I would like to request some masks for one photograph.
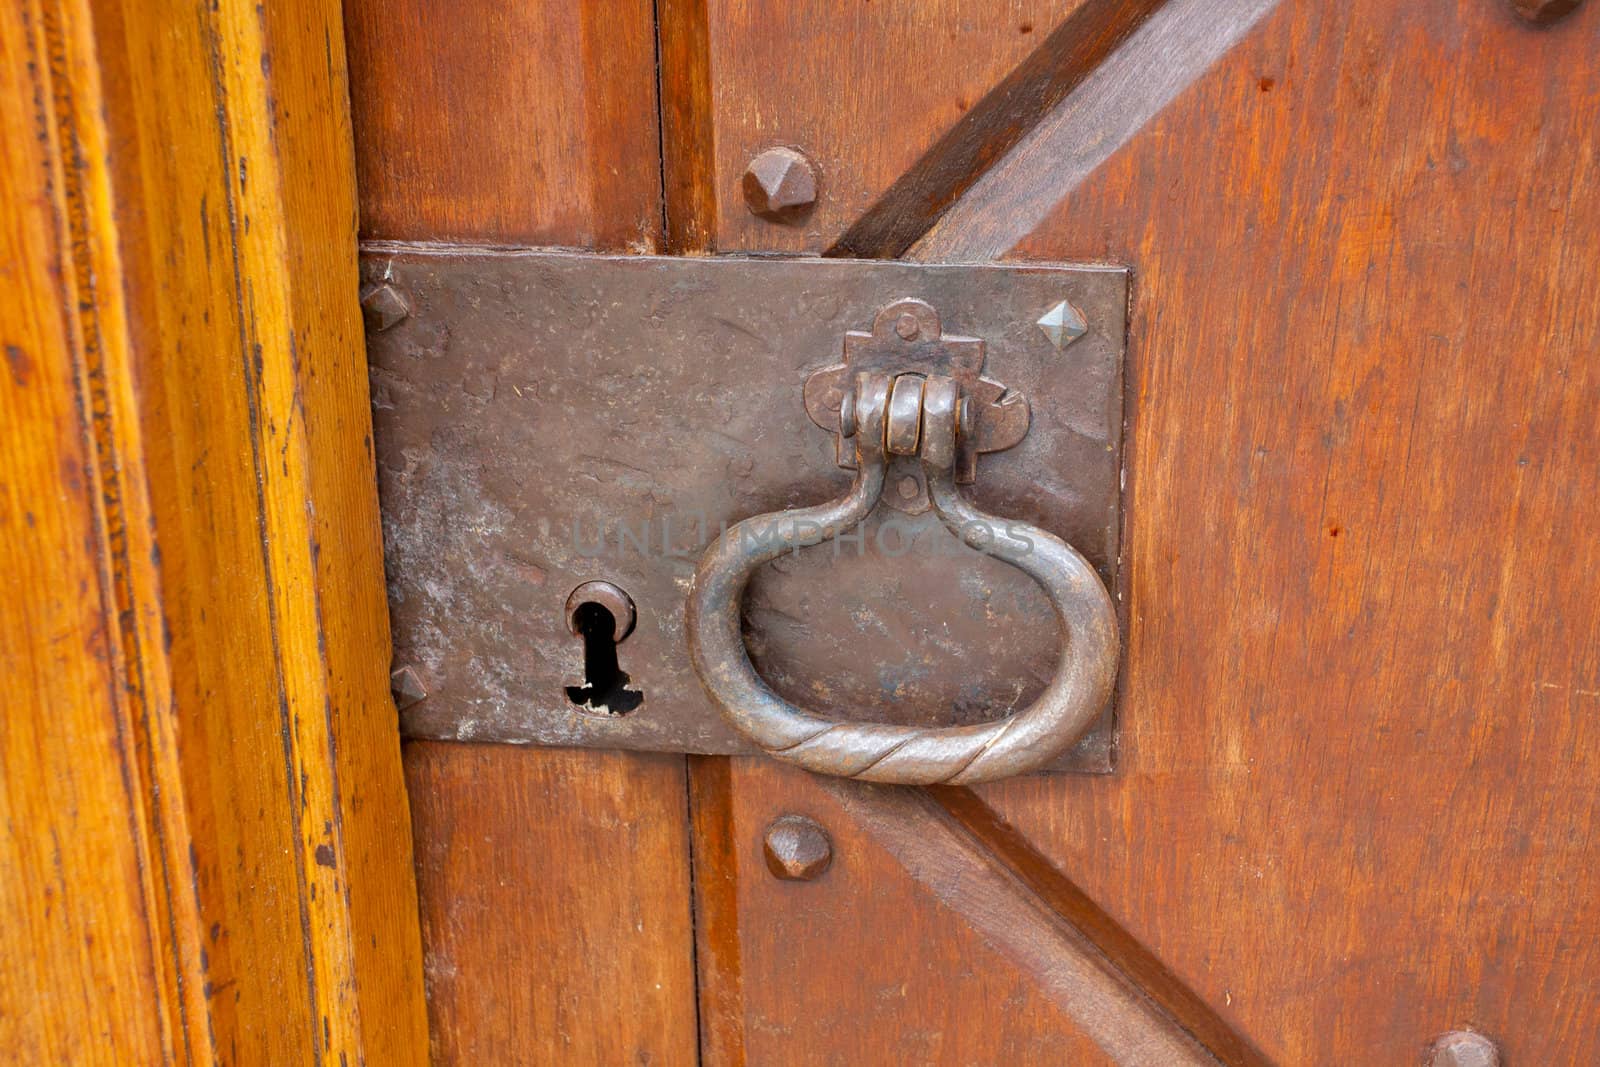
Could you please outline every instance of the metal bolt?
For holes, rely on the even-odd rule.
[[[413,669],[408,666],[394,671],[391,676],[391,690],[398,710],[403,711],[427,698],[427,693]]]
[[[1512,4],[1517,13],[1527,20],[1538,25],[1547,25],[1556,21],[1576,9],[1583,0],[1512,0]]]
[[[812,207],[817,197],[816,175],[810,162],[799,152],[791,148],[781,147],[767,150],[756,156],[748,166],[743,178],[743,191],[750,210],[758,216],[781,222],[796,221]]]
[[[1430,1045],[1424,1061],[1425,1067],[1500,1067],[1501,1060],[1497,1048],[1491,1040],[1480,1034],[1469,1031],[1451,1031],[1438,1036]]]
[[[764,844],[765,859],[770,872],[779,879],[789,881],[811,881],[820,876],[830,865],[832,856],[831,840],[825,830],[813,820],[800,815],[784,815],[773,821],[767,829]]]
[[[844,392],[840,407],[840,428],[841,436],[847,438],[855,436],[858,426],[855,390],[853,384]]]
[[[903,340],[910,341],[916,340],[920,334],[920,325],[915,316],[909,313],[905,313],[900,315],[896,322],[896,332]]]
[[[409,316],[410,309],[403,297],[389,284],[380,284],[364,294],[360,300],[368,332],[383,332]]]

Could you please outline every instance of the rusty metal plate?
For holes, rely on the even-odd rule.
[[[869,329],[877,309],[907,297],[935,306],[949,331],[986,342],[985,376],[1027,396],[1032,424],[1014,448],[980,457],[970,495],[983,510],[1037,524],[1070,540],[1117,591],[1126,272],[1120,268],[1041,265],[945,265],[805,259],[619,257],[373,244],[363,249],[363,277],[368,297],[372,396],[397,669],[403,671],[402,732],[412,737],[714,753],[754,752],[712,708],[691,668],[683,634],[685,598],[699,554],[723,526],[756,514],[827,500],[849,483],[831,435],[808,418],[803,386],[812,373],[841,363],[846,332]],[[993,719],[1029,704],[1048,681],[1059,653],[1057,622],[1042,592],[1022,573],[965,547],[917,504],[924,491],[911,470],[892,471],[886,498],[854,539],[807,548],[758,571],[744,602],[746,642],[756,668],[784,698],[832,717],[947,726]],[[568,595],[585,581],[611,581],[635,602],[634,628],[615,651],[641,701],[625,714],[576,705],[568,692],[585,684],[584,644],[567,628]],[[1056,768],[1095,771],[1109,768],[1114,720],[1111,708]]]

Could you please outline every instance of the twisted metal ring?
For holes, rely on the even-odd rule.
[[[821,774],[900,784],[976,783],[1024,773],[1044,765],[1075,742],[1108,699],[1115,676],[1119,644],[1113,603],[1095,571],[1074,548],[1041,528],[988,515],[960,496],[954,477],[961,398],[955,380],[930,376],[923,387],[920,452],[934,509],[947,528],[976,549],[1016,566],[1040,582],[1056,612],[1066,641],[1054,677],[1035,703],[1005,718],[969,726],[930,727],[830,720],[786,702],[760,678],[750,661],[740,630],[740,601],[749,578],[759,566],[797,548],[829,539],[865,518],[877,502],[886,479],[885,433],[892,383],[888,374],[861,374],[847,405],[854,404],[858,465],[853,484],[843,496],[820,505],[757,516],[731,527],[709,548],[696,573],[686,615],[691,660],[709,696],[728,720],[769,754]]]

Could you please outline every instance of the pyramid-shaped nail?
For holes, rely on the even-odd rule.
[[[1067,300],[1062,300],[1048,310],[1037,320],[1037,324],[1056,348],[1062,349],[1085,334],[1087,330],[1087,323],[1081,311]]]

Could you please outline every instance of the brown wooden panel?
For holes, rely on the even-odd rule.
[[[1105,780],[1019,781],[986,788],[983,795],[1197,991],[1283,1063],[1411,1063],[1431,1034],[1467,1023],[1497,1038],[1509,1063],[1589,1063],[1600,1059],[1600,907],[1591,888],[1600,853],[1600,758],[1593,726],[1600,684],[1600,545],[1589,517],[1600,482],[1600,367],[1593,357],[1600,330],[1600,163],[1591,144],[1600,119],[1600,6],[1590,4],[1549,30],[1529,29],[1499,3],[1286,3],[1074,192],[1014,251],[1018,256],[1130,262],[1137,278],[1129,369],[1134,398],[1126,531],[1132,587],[1120,774]],[[1033,192],[996,185],[970,215],[975,243],[983,243]],[[963,250],[960,228],[940,239],[946,255]]]
[[[1092,1003],[1107,1021],[1128,1005],[1075,971],[1066,927],[1032,912],[1012,894],[1010,876],[978,857],[967,867],[953,844],[960,832],[939,818],[922,792],[844,782],[832,787],[801,771],[754,757],[706,757],[696,761],[697,924],[705,1062],[718,1064],[961,1063],[1115,1063],[1085,1032],[1077,1013]],[[815,881],[783,881],[772,875],[762,854],[766,828],[779,816],[799,814],[816,820],[832,838],[832,860]],[[1175,1057],[1142,1062],[1213,1062],[1170,1030],[1153,1037],[1137,1025],[1126,1028],[1128,1048],[1150,1039]],[[951,898],[977,900],[1013,937],[975,928]],[[928,866],[914,877],[896,851],[920,836]],[[1048,976],[1036,967],[1044,957],[1053,961]],[[872,830],[890,835],[887,846]]]
[[[193,877],[203,912],[205,982],[222,1054],[269,1060],[316,1057],[416,1062],[424,1028],[419,939],[412,924],[392,921],[414,907],[398,743],[383,654],[388,640],[359,313],[350,297],[356,283],[353,183],[337,7],[308,2],[271,5],[222,4],[198,20],[184,4],[104,13],[108,55],[125,46],[129,61],[107,94],[128,107],[113,112],[119,207],[129,220],[124,260],[138,281],[130,319],[151,469],[149,492],[158,535],[173,702],[196,849],[171,867],[174,879]]]
[[[735,250],[822,251],[1067,17],[1083,7],[1110,7],[1099,0],[898,0],[877,4],[809,4],[778,0],[667,0],[662,5],[669,192],[675,248]],[[742,196],[742,174],[752,156],[776,144],[804,150],[821,174],[817,207],[800,225],[777,225],[751,215]]]
[[[455,745],[412,745],[405,750],[417,831],[434,1050],[447,1063],[486,1048],[533,1062],[583,1062],[579,1049],[601,1054],[636,1047],[669,1063],[686,1062],[694,1048],[692,970],[683,758],[517,748],[498,751]],[[403,240],[471,240],[651,251],[662,233],[653,13],[651,3],[399,4],[354,0],[345,4],[351,56],[357,166],[364,234]],[[488,837],[508,841],[509,859],[475,853],[445,857],[445,832],[454,846]],[[643,938],[618,910],[636,891]],[[494,901],[501,914],[474,911],[474,901]],[[645,982],[640,987],[614,988],[608,977]],[[623,1016],[630,997],[637,997],[637,1019]]]
[[[0,743],[0,930],[0,1044],[14,1063],[158,1062],[172,1056],[181,1043],[181,1015],[172,974],[173,956],[159,945],[158,880],[143,865],[156,846],[134,788],[136,758],[127,739],[135,710],[123,694],[113,628],[114,596],[105,579],[106,528],[97,507],[96,459],[82,395],[83,351],[71,308],[81,300],[60,185],[62,173],[53,72],[37,6],[7,5],[0,15],[0,220],[0,336],[6,360],[0,372],[0,667],[7,697]]]
[[[695,1060],[696,1028],[683,757],[412,741],[406,748],[422,904],[434,1062],[443,1064],[690,1063]]]
[[[1181,1033],[1186,1028],[1233,1064],[1265,1062],[1177,980],[1078,893],[1069,916],[1059,875],[1046,895],[1035,878],[1013,868],[921,794],[879,794],[848,783],[836,786],[757,760],[692,759],[697,930],[703,1056],[707,1063],[826,1062],[920,1059],[943,1062],[1210,1062],[1209,1055]],[[684,101],[667,96],[668,220],[675,250],[706,250],[719,225],[741,234],[729,247],[821,249],[861,213],[945,130],[940,124],[918,128],[924,142],[882,141],[868,114],[837,103],[842,92],[886,90],[890,99],[917,92],[903,83],[920,78],[965,78],[977,69],[870,68],[814,102],[818,122],[828,123],[836,157],[869,173],[896,149],[905,153],[894,165],[884,163],[873,191],[830,206],[826,192],[817,217],[831,217],[832,232],[800,243],[782,228],[747,219],[737,186],[746,156],[722,150],[750,116],[724,113],[722,99],[695,110],[694,94],[710,102],[721,62],[745,63],[741,49],[777,49],[749,25],[739,30],[753,41],[673,15],[704,16],[691,2],[663,5],[664,72],[671,86],[674,49],[694,59],[694,33],[706,35],[711,57]],[[866,52],[908,62],[873,14],[849,9],[861,22],[844,35],[790,35],[790,54],[760,89],[762,122],[808,121],[810,71]],[[813,885],[776,882],[761,860],[761,834],[771,817],[794,810],[820,817],[835,836],[843,866]],[[1088,958],[1103,961],[1115,952],[1113,997],[1068,978]],[[1060,34],[1047,56],[1099,57],[1107,44],[1080,26],[1084,35]],[[979,95],[1007,76],[1007,64],[970,83]],[[925,37],[927,27],[945,16],[924,7],[914,13]],[[1094,30],[1116,5],[1076,5],[1095,14]],[[935,177],[947,192],[977,174]],[[718,149],[714,166],[702,150],[714,135]],[[974,17],[989,33],[1004,24]]]
[[[6,598],[0,617],[32,636],[4,642],[8,651],[47,641],[9,705],[7,760],[7,886],[21,887],[19,943],[6,943],[5,1046],[39,1062],[417,1062],[425,1051],[420,942],[410,916],[415,908],[398,743],[383,654],[388,641],[355,272],[354,192],[337,6],[308,0],[271,6],[44,2],[6,20],[8,161],[28,160],[5,200],[21,272],[4,288],[29,315],[5,315],[11,382],[23,395],[17,416],[39,434],[5,459],[4,479],[24,553],[7,572],[30,597]],[[36,464],[55,449],[53,478]]]
[[[1241,1025],[1279,1063],[1411,1062],[1432,1034],[1464,1023],[1491,1031],[1516,1062],[1587,1062],[1597,1056],[1591,1018],[1600,984],[1585,872],[1594,865],[1595,763],[1586,710],[1600,688],[1600,615],[1589,593],[1597,552],[1580,504],[1595,495],[1599,382],[1582,359],[1600,317],[1585,293],[1597,247],[1596,162],[1588,147],[1600,90],[1587,61],[1600,24],[1592,7],[1547,31],[1530,30],[1497,4],[1289,5],[1251,32],[1270,2],[1173,3],[1161,30],[1118,66],[1131,107],[1117,112],[1114,82],[1062,107],[966,199],[919,251],[942,257],[1019,256],[1128,262],[1136,268],[1139,388],[1128,508],[1137,538],[1127,687],[1138,698],[1122,775],[1109,780],[1031,780],[987,788],[985,795],[1076,881],[1159,970],[1203,995],[1225,1024]],[[725,878],[700,904],[710,924],[741,920],[745,940],[783,912],[746,904]],[[701,936],[701,956],[752,985],[744,941],[714,928]],[[696,769],[696,795],[764,788],[708,760]],[[735,1033],[732,985],[712,983],[702,1010]],[[718,874],[740,859],[701,847]],[[718,157],[719,197],[737,169]],[[1096,150],[1133,143],[1103,167]],[[803,784],[768,787],[803,799]],[[1229,1059],[1257,1056],[1243,1041]]]
[[[345,4],[363,237],[416,240],[464,240],[654,251],[662,231],[654,17],[651,0],[530,0],[516,3],[440,3],[435,0],[351,0]]]

